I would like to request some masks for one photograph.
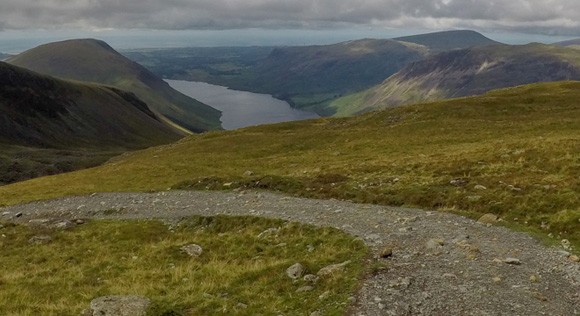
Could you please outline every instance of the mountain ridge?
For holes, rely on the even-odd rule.
[[[161,122],[145,103],[131,93],[112,87],[88,83],[74,82],[55,78],[2,62],[0,62],[0,184],[13,182],[34,177],[85,168],[100,164],[113,156],[129,150],[135,150],[176,141],[182,136]]]
[[[444,52],[410,64],[378,85],[363,92],[336,100],[333,104],[339,114],[350,115],[379,108],[396,106],[413,103],[469,96],[482,94],[491,90],[539,82],[543,82],[580,79],[580,51],[556,46],[533,43],[515,46],[503,44]]]
[[[220,112],[200,102],[186,96],[172,89],[168,84],[140,65],[126,58],[103,41],[92,39],[76,39],[44,44],[7,59],[9,63],[38,72],[61,78],[109,85],[135,93],[142,100],[158,115],[163,119],[166,118],[176,124],[194,132],[201,132],[218,128]]]

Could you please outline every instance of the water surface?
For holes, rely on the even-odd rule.
[[[274,98],[270,95],[253,93],[252,92],[232,90],[226,87],[200,82],[195,82],[176,80],[166,80],[170,86],[184,94],[194,98],[221,111],[223,115],[221,119],[223,128],[230,130],[250,126],[282,122],[316,118],[320,117],[317,114],[292,108],[287,102]]]

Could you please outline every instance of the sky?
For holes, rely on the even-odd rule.
[[[191,41],[190,46],[224,46],[230,41],[234,44],[256,45],[307,44],[317,41],[343,40],[361,37],[390,37],[451,29],[473,29],[498,40],[517,44],[532,41],[549,42],[580,37],[580,0],[354,0],[0,0],[0,51],[12,43],[12,50],[18,50],[17,46],[26,46],[35,40],[81,36],[108,38],[119,42],[118,46],[147,45],[179,46],[184,41]]]

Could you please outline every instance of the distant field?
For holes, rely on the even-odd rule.
[[[132,153],[101,167],[58,176],[37,179],[0,188],[0,203],[9,205],[28,201],[101,191],[135,191],[166,190],[171,188],[216,189],[253,188],[280,191],[302,196],[346,199],[360,202],[433,208],[477,217],[485,213],[496,213],[509,225],[522,227],[561,238],[568,238],[580,247],[580,121],[580,82],[562,82],[526,86],[497,91],[482,96],[409,106],[371,113],[355,118],[327,119],[262,126],[227,132],[214,132],[190,137],[173,144]]]

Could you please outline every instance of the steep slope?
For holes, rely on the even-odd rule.
[[[530,44],[521,46],[497,45],[445,52],[409,65],[377,86],[359,94],[347,96],[334,102],[331,106],[335,107],[340,115],[350,115],[379,108],[432,100],[478,95],[494,89],[516,86],[530,83],[580,79],[580,51],[572,49],[540,44]]]
[[[219,128],[219,122],[220,112],[174,90],[162,80],[138,64],[129,60],[117,52],[104,42],[92,39],[81,39],[45,44],[8,59],[9,63],[41,73],[63,78],[111,85],[121,89],[135,93],[142,100],[156,113],[174,123],[191,131],[198,132]]]
[[[500,43],[490,39],[477,32],[469,30],[458,30],[454,31],[437,32],[396,38],[394,40],[422,45],[428,48],[431,53],[435,53],[452,50],[484,46],[498,44]]]
[[[0,200],[7,204],[70,195],[90,194],[94,192],[166,190],[170,188],[218,189],[253,188],[277,190],[309,197],[337,198],[362,202],[412,206],[468,213],[476,217],[486,213],[498,214],[509,225],[529,225],[543,232],[572,238],[580,248],[580,184],[578,180],[580,152],[580,82],[558,82],[532,85],[491,92],[482,96],[400,107],[349,118],[329,118],[254,127],[233,131],[194,135],[174,144],[128,154],[112,163],[92,169],[44,179],[38,179],[0,188]],[[331,217],[340,213],[328,208],[323,217]]]
[[[37,176],[71,170],[98,163],[116,154],[128,150],[148,147],[174,141],[180,137],[176,131],[162,123],[147,107],[145,103],[132,94],[115,88],[91,84],[84,84],[56,79],[1,62],[0,63],[0,184]],[[60,163],[60,167],[55,167],[55,163]]]

